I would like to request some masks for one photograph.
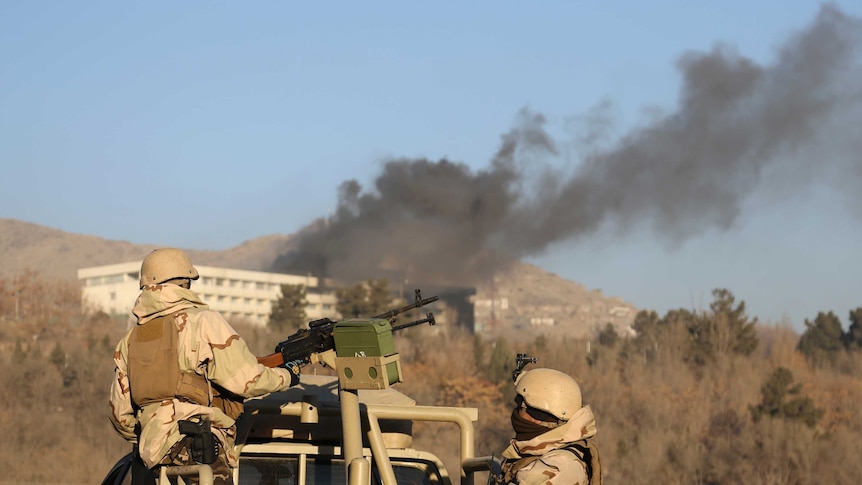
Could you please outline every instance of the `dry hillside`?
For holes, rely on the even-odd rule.
[[[621,299],[607,296],[529,264],[519,263],[496,276],[493,280],[477,285],[477,320],[484,332],[491,333],[525,330],[552,335],[562,333],[583,337],[609,322],[622,330],[630,324],[635,314],[635,308]],[[95,236],[75,234],[13,219],[0,219],[0,278],[11,278],[28,270],[38,271],[43,277],[75,281],[78,268],[140,260],[157,245],[103,239]],[[221,251],[204,251],[185,248],[197,264],[252,270],[269,270],[276,258],[293,247],[295,240],[291,235],[271,235],[246,241],[241,245]]]
[[[77,268],[142,260],[146,254],[159,246],[151,244],[136,244],[125,241],[109,240],[93,236],[76,234],[12,219],[0,219],[0,278],[8,278],[28,270],[37,271],[45,277],[72,280],[77,279]],[[247,241],[238,246],[222,251],[204,251],[185,248],[196,263],[204,265],[228,267],[251,270],[268,270],[276,257],[291,248],[293,238],[289,235],[271,235]]]
[[[479,285],[477,289],[476,316],[484,331],[491,334],[514,331],[527,331],[532,334],[543,333],[549,336],[565,334],[577,337],[587,337],[610,322],[620,334],[627,332],[637,311],[634,306],[618,297],[607,297],[599,290],[589,290],[581,284],[563,278],[530,264],[520,263],[496,275],[493,282],[489,281]]]

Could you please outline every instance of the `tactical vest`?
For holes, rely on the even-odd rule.
[[[588,439],[575,442],[559,449],[568,451],[573,454],[585,465],[589,482],[589,485],[602,485],[601,465],[598,448]],[[503,464],[504,475],[503,478],[503,483],[508,484],[514,484],[518,483],[516,477],[518,471],[519,471],[542,457],[538,455],[534,455],[514,460],[506,460]]]
[[[173,315],[166,315],[136,326],[132,331],[129,338],[128,369],[132,402],[139,408],[148,404],[176,398],[185,401],[219,408],[234,420],[243,412],[242,397],[232,396],[228,392],[213,385],[204,377],[190,371],[181,372],[179,366],[178,329],[174,321]]]

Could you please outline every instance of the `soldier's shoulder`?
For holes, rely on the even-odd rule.
[[[184,310],[190,317],[201,320],[212,320],[227,321],[224,317],[220,312],[206,308],[195,307]]]
[[[577,462],[583,464],[584,456],[579,450],[568,447],[564,447],[556,449],[547,452],[541,456],[541,460],[546,463],[557,462]]]

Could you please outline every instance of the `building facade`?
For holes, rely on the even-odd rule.
[[[273,303],[281,297],[281,284],[304,285],[306,292],[306,316],[310,320],[326,317],[337,318],[335,290],[321,285],[322,281],[318,277],[252,271],[195,265],[201,277],[193,283],[193,289],[211,309],[220,312],[229,320],[244,320],[259,325],[265,325],[268,320]],[[83,304],[111,315],[130,315],[137,296],[140,292],[139,285],[141,261],[78,269],[78,279],[83,281]]]

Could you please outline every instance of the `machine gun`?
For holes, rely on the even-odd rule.
[[[313,354],[321,354],[330,350],[335,350],[335,330],[338,325],[349,321],[334,321],[328,318],[324,318],[309,322],[308,328],[299,329],[285,340],[277,344],[274,353],[263,357],[258,357],[258,362],[268,367],[278,367],[292,362],[311,363]],[[420,289],[415,289],[415,302],[374,316],[369,320],[387,320],[391,326],[396,320],[398,315],[413,309],[419,308],[438,300],[438,296],[422,299]],[[391,327],[392,332],[425,323],[435,325],[434,313],[428,312],[425,318],[397,325]]]

